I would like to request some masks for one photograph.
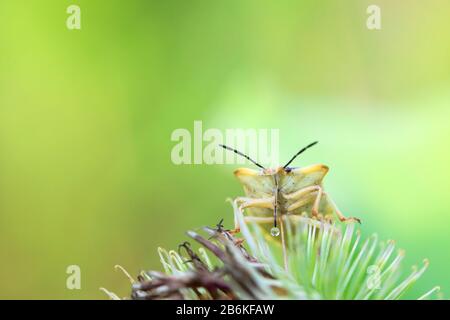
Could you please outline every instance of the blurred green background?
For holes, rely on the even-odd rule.
[[[123,296],[129,295],[129,281],[112,267],[119,263],[134,275],[142,269],[161,269],[156,252],[157,245],[172,249],[185,239],[184,230],[214,224],[221,218],[231,227],[232,213],[224,198],[243,194],[232,173],[234,165],[174,165],[169,156],[174,145],[169,136],[177,127],[192,130],[194,119],[203,121],[203,128],[280,128],[282,162],[311,140],[321,142],[295,162],[296,166],[322,162],[332,168],[324,184],[346,215],[361,217],[365,236],[376,231],[383,239],[393,239],[406,250],[405,271],[429,257],[431,266],[410,295],[416,297],[434,285],[440,285],[447,298],[450,289],[449,258],[450,222],[449,182],[450,178],[450,90],[449,1],[344,1],[161,1],[1,0],[0,9],[0,298],[67,299],[107,298],[98,288],[103,286]],[[382,30],[372,32],[366,28],[366,7],[372,3],[381,6]],[[81,266],[82,290],[66,290],[66,267],[72,264]],[[72,3],[81,7],[81,30],[66,29],[67,7]]]

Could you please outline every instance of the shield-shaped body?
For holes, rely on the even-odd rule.
[[[279,218],[283,215],[296,215],[305,214],[311,216],[326,216],[333,213],[333,206],[329,198],[323,191],[322,182],[329,169],[326,165],[319,164],[301,168],[285,168],[281,167],[276,169],[254,170],[246,168],[237,169],[234,173],[243,186],[247,198],[242,198],[242,203],[241,208],[248,208],[247,212],[250,216],[263,217],[272,217],[275,209]],[[257,200],[267,199],[267,202],[259,201]]]

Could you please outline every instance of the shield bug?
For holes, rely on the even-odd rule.
[[[272,236],[277,236],[281,233],[278,225],[286,215],[297,216],[305,213],[313,218],[331,220],[334,214],[342,221],[355,221],[360,223],[360,219],[352,217],[348,218],[344,216],[330,197],[323,189],[322,182],[329,169],[328,167],[322,164],[317,164],[304,167],[288,167],[303,152],[317,143],[317,140],[303,148],[294,155],[284,166],[275,168],[266,168],[239,151],[224,145],[220,146],[245,158],[257,166],[259,170],[240,168],[235,170],[234,174],[243,186],[246,197],[238,197],[234,200],[242,212],[246,208],[249,215],[244,218],[245,221],[253,221],[261,224],[274,223],[270,231]],[[240,228],[236,218],[234,232],[239,232]]]

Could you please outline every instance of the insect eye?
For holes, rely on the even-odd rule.
[[[292,171],[292,168],[287,167],[286,169],[285,167],[285,172],[288,173]]]

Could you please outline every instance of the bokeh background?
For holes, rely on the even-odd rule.
[[[0,298],[104,299],[98,287],[105,287],[124,297],[129,294],[129,281],[112,267],[119,263],[134,275],[142,269],[160,269],[156,247],[174,248],[185,239],[184,230],[214,224],[223,217],[227,226],[231,226],[232,213],[225,199],[243,193],[232,175],[233,165],[174,165],[171,161],[171,133],[178,128],[193,129],[194,119],[203,121],[203,128],[280,128],[281,160],[286,160],[301,147],[317,139],[320,143],[296,161],[297,166],[323,162],[332,168],[324,184],[345,213],[362,218],[365,236],[376,231],[383,239],[393,239],[406,250],[405,271],[428,257],[431,266],[410,295],[415,297],[437,284],[447,296],[450,290],[449,257],[450,225],[450,123],[450,26],[448,1],[362,1],[263,1],[257,0],[177,1],[0,0]],[[372,32],[366,28],[366,7],[372,3],[381,6],[382,30]],[[82,267],[82,290],[66,290],[66,268],[73,263]],[[72,3],[81,7],[81,30],[66,29],[66,8]]]

